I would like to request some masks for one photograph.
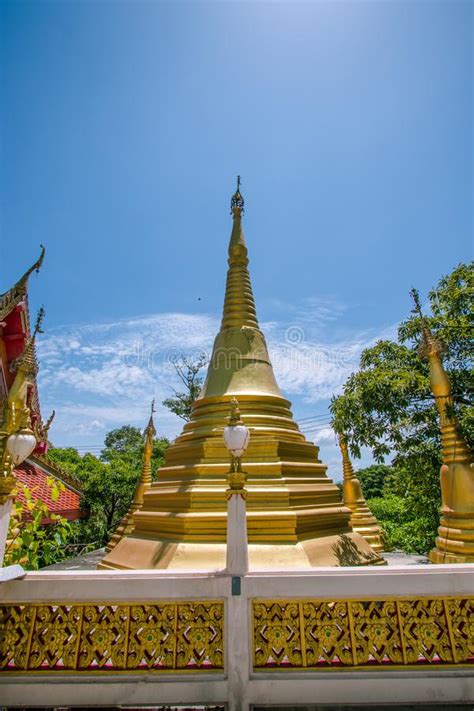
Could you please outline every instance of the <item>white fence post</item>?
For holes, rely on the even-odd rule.
[[[229,476],[229,488],[226,493],[227,497],[227,526],[226,571],[230,577],[231,593],[228,599],[226,657],[228,684],[228,711],[247,711],[249,707],[247,698],[248,690],[251,641],[248,616],[248,601],[245,593],[246,577],[249,568],[246,511],[246,500],[247,492],[245,488],[246,476],[244,472],[231,472]]]
[[[0,480],[0,582],[4,582],[26,575],[24,570],[19,564],[5,567],[2,567],[4,559],[11,512],[13,504],[11,496],[11,491],[13,487],[14,479],[11,477],[1,477]]]
[[[7,536],[8,532],[10,518],[12,507],[12,499],[8,498],[4,503],[0,503],[0,569],[3,564],[4,557],[5,553]]]
[[[229,574],[235,576],[244,576],[248,571],[248,548],[246,514],[246,489],[236,490],[228,489],[227,514],[227,536],[226,559],[226,569]]]
[[[246,579],[235,576],[230,579],[231,585],[231,594],[228,599],[227,628],[227,637],[226,642],[227,656],[226,660],[228,684],[228,711],[249,711],[249,685],[250,655],[253,647],[251,636],[252,632],[249,623],[249,603],[246,593]]]

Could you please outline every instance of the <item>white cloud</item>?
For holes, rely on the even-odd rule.
[[[334,430],[330,427],[322,429],[314,436],[314,440],[316,444],[320,445],[322,443],[328,443],[335,444],[336,440],[336,436]]]
[[[107,430],[128,423],[142,428],[146,422],[150,400],[155,397],[158,405],[179,386],[172,364],[173,357],[183,352],[195,356],[202,352],[210,354],[214,338],[219,328],[220,320],[210,315],[163,313],[105,323],[91,323],[55,329],[39,338],[38,349],[40,364],[39,384],[42,408],[45,413],[54,408],[58,411],[51,435],[54,443],[65,446],[100,445]],[[345,307],[335,301],[307,300],[298,306],[279,305],[278,312],[282,320],[273,320],[263,324],[277,380],[284,394],[292,399],[297,410],[309,415],[327,411],[327,401],[335,393],[339,392],[348,375],[356,369],[361,351],[382,337],[393,337],[395,328],[391,327],[379,335],[371,331],[357,333],[339,328],[336,336],[323,340],[323,332],[335,333],[334,323],[344,315]],[[160,406],[156,419],[159,432],[171,438],[180,433],[183,422]],[[315,433],[314,440],[325,449],[324,455],[336,461],[337,451],[332,430],[328,427]]]

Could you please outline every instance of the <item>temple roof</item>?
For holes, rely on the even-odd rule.
[[[46,432],[42,423],[36,376],[33,370],[37,369],[34,338],[31,333],[28,297],[28,281],[30,276],[34,271],[38,272],[44,260],[45,249],[41,244],[41,252],[38,258],[15,283],[10,289],[0,295],[0,339],[3,343],[3,353],[0,364],[0,376],[2,370],[4,382],[0,385],[7,387],[4,396],[9,392],[15,378],[16,368],[22,359],[31,360],[32,370],[31,376],[32,388],[29,397],[29,403],[33,428],[38,438],[38,446],[34,453],[41,454],[46,451]],[[37,325],[39,329],[44,310],[40,309],[39,318]]]
[[[41,246],[41,253],[39,257],[36,261],[22,276],[10,289],[0,295],[0,321],[3,321],[11,312],[27,295],[27,288],[29,276],[35,271],[38,272],[44,259],[45,251],[44,246]]]
[[[51,513],[58,514],[70,520],[74,520],[80,518],[83,514],[80,507],[81,496],[79,491],[72,488],[68,482],[63,481],[65,488],[59,493],[59,497],[55,501],[51,495],[51,489],[48,483],[48,478],[52,477],[52,472],[41,466],[37,460],[35,461],[29,458],[15,469],[14,474],[19,482],[30,489],[33,500],[40,500],[47,505]],[[25,504],[26,500],[21,488],[18,494],[18,499]],[[46,519],[41,522],[45,524],[51,523],[51,519]]]

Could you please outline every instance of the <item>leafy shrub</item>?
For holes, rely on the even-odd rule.
[[[71,524],[63,517],[50,511],[46,503],[33,497],[34,490],[17,481],[14,493],[15,497],[9,525],[9,531],[4,561],[4,566],[19,563],[28,570],[36,570],[42,567],[59,562],[67,557],[66,544],[71,540],[73,530]],[[52,500],[56,502],[65,485],[49,476],[47,482]],[[19,499],[17,494],[21,491],[24,497],[25,501]],[[46,525],[42,522],[46,519],[53,522]]]

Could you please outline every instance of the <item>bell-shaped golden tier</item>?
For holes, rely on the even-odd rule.
[[[259,327],[248,269],[248,255],[241,224],[243,200],[238,190],[232,199],[233,227],[229,248],[227,283],[221,328],[216,338],[206,380],[199,397],[194,403],[191,419],[173,445],[167,449],[165,465],[158,470],[158,480],[144,493],[143,506],[133,514],[134,531],[120,540],[101,562],[100,567],[125,569],[160,568],[212,570],[225,567],[227,473],[229,469],[229,456],[223,441],[223,430],[227,422],[231,398],[237,396],[243,420],[250,430],[250,443],[244,457],[244,468],[248,476],[247,518],[250,568],[257,569],[307,568],[315,566],[330,566],[379,564],[384,562],[360,534],[352,530],[349,521],[351,512],[343,503],[338,489],[326,474],[326,468],[318,458],[318,448],[304,437],[293,418],[289,401],[282,397],[275,378],[264,336]]]
[[[359,479],[356,476],[349,455],[347,443],[345,436],[341,435],[339,439],[339,445],[341,450],[343,462],[343,501],[351,511],[350,523],[354,531],[359,532],[377,553],[381,553],[384,549],[382,539],[382,530],[376,518],[370,510],[363,494]]]

